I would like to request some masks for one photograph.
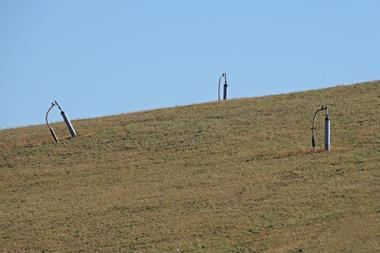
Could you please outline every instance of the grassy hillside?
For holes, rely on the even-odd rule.
[[[46,125],[0,130],[0,252],[270,252],[380,252],[380,81],[363,84],[289,94],[227,101],[84,120],[73,121],[79,137],[70,140],[63,123],[54,125],[58,136],[63,140],[58,144],[53,143]],[[311,118],[322,103],[330,107],[333,152],[310,152]],[[317,143],[322,146],[323,133],[319,130]],[[318,118],[319,129],[323,129],[323,117]]]

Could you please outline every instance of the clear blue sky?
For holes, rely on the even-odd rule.
[[[211,101],[217,98],[217,82],[221,72],[227,72],[230,86],[229,93],[231,98],[248,97],[318,88],[362,81],[380,79],[380,16],[380,1],[374,0],[309,0],[267,0],[263,1],[247,0],[202,0],[180,1],[176,0],[96,1],[0,0],[0,128],[44,123],[44,113],[55,98],[72,119],[84,118],[157,108]],[[58,112],[53,114],[51,120],[60,120]]]

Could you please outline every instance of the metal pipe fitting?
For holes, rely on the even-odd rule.
[[[227,98],[227,86],[228,88],[227,81],[227,77],[226,73],[221,73],[223,74],[219,77],[218,88],[218,101],[220,101],[220,88],[222,79],[224,79],[225,84],[224,82],[223,93],[223,100],[226,100]]]
[[[66,125],[70,133],[73,138],[77,135],[75,130],[72,124],[67,115],[61,108],[57,102],[58,101],[54,101],[54,102],[58,107],[60,111],[62,118],[63,118]]]
[[[311,127],[312,133],[312,148],[314,149],[316,145],[316,132],[315,123],[316,117],[319,112],[324,111],[326,112],[325,121],[325,146],[324,144],[325,151],[330,151],[331,146],[330,141],[330,120],[328,111],[328,107],[322,105],[321,108],[316,111],[313,117],[312,124],[312,129]]]
[[[48,121],[48,116],[51,110],[54,106],[57,106],[59,109],[62,117],[70,133],[73,138],[77,135],[75,130],[72,124],[67,115],[62,109],[56,100],[51,105],[47,112],[45,116],[45,120],[50,132],[53,137],[54,141],[58,143],[59,141],[53,129]]]

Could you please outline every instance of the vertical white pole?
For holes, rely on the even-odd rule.
[[[325,151],[330,151],[331,146],[330,141],[330,121],[329,117],[328,110],[326,111],[325,124]]]

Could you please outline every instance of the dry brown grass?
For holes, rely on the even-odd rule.
[[[380,81],[364,84],[298,93],[173,108],[85,120],[73,121],[79,136],[74,139],[64,139],[68,136],[63,124],[55,124],[56,132],[63,140],[58,144],[53,143],[45,126],[0,130],[0,251],[5,252],[272,252],[380,252],[380,246],[380,167]],[[331,112],[333,153],[315,152],[310,149],[310,119],[320,104],[329,104]],[[319,129],[323,129],[323,119],[318,119]],[[323,139],[319,131],[318,141]]]

